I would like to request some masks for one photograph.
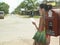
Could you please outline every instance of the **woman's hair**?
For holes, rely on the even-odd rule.
[[[49,10],[51,10],[52,9],[52,5],[48,5]]]
[[[48,5],[44,4],[40,4],[40,7],[41,9],[46,7]]]
[[[40,8],[42,9],[43,8],[46,10],[44,11],[48,11],[52,9],[52,5],[42,4],[40,4]]]

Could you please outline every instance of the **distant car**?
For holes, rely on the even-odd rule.
[[[4,19],[4,11],[0,11],[0,19]]]

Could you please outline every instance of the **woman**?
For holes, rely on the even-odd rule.
[[[46,35],[45,24],[45,18],[46,12],[50,10],[52,7],[51,6],[49,7],[48,5],[44,4],[40,4],[40,7],[39,12],[41,16],[39,22],[39,26],[38,28],[35,22],[32,22],[35,26],[37,30],[37,31],[33,38],[35,41],[35,45],[49,45],[50,41],[50,37],[47,33]]]

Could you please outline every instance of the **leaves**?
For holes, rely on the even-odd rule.
[[[9,10],[9,5],[3,2],[1,3],[0,4],[0,11],[3,11],[7,14]]]
[[[19,3],[19,6],[15,9],[14,13],[15,11],[15,14],[17,9],[19,13],[22,8],[26,9],[25,10],[25,11],[37,9],[38,5],[39,7],[39,2],[38,4],[37,0],[24,0],[23,3],[22,1],[20,5]]]

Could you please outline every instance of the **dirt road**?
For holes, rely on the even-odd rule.
[[[33,43],[33,39],[32,38],[36,31],[35,27],[32,25],[30,18],[25,18],[19,17],[16,15],[10,15],[6,16],[4,19],[0,19],[0,45],[32,45]],[[51,37],[51,41],[50,45],[59,45],[59,37]],[[36,21],[38,23],[37,21],[39,20],[37,18]]]

